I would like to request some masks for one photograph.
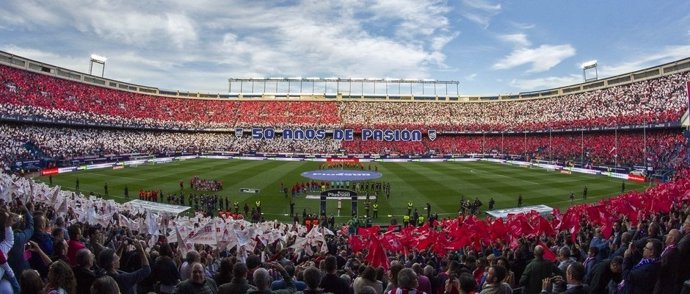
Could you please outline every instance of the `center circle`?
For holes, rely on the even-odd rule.
[[[300,173],[302,176],[313,180],[326,181],[361,181],[377,179],[382,177],[382,173],[374,171],[354,170],[317,170],[313,171],[308,171]]]

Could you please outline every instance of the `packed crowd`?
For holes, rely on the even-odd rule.
[[[341,149],[350,154],[381,154],[394,155],[495,154],[518,155],[526,159],[556,160],[561,162],[570,161],[594,165],[625,166],[643,165],[646,157],[648,166],[656,168],[676,168],[682,164],[686,151],[686,140],[679,130],[631,130],[616,132],[581,132],[542,134],[532,134],[442,135],[432,141],[425,138],[420,142],[393,142],[368,140],[338,141],[328,137],[323,140],[283,140],[280,136],[270,140],[257,140],[246,137],[237,137],[230,133],[145,131],[114,129],[60,127],[49,127],[38,125],[0,124],[0,148],[4,151],[0,156],[3,171],[8,170],[14,162],[48,157],[59,161],[88,156],[103,157],[126,154],[146,154],[150,155],[211,152],[278,153],[337,154]],[[37,147],[30,152],[26,144]]]
[[[438,103],[419,103],[409,102],[391,103],[369,102],[343,102],[338,104],[342,121],[349,127],[360,128],[385,128],[393,126],[400,128],[421,129],[483,131],[524,130],[537,130],[656,123],[678,121],[687,108],[687,97],[685,85],[690,76],[687,72],[605,89],[544,99],[517,101],[462,103],[448,103],[440,107]]]
[[[272,140],[254,140],[250,138],[239,138],[229,133],[140,131],[117,129],[50,127],[38,125],[20,125],[0,124],[0,143],[8,152],[2,156],[16,158],[26,158],[26,148],[20,147],[27,142],[32,142],[42,150],[47,156],[57,159],[66,159],[88,155],[97,155],[101,156],[136,153],[155,154],[178,153],[192,153],[218,151],[249,152],[275,152],[333,153],[340,147],[338,142],[331,139],[307,141],[283,140],[279,137]]]
[[[436,154],[505,154],[522,155],[535,159],[582,162],[595,165],[609,165],[630,166],[643,164],[646,156],[648,165],[657,168],[662,168],[666,165],[675,166],[679,164],[675,159],[683,159],[686,151],[686,140],[681,132],[672,130],[650,130],[646,131],[596,132],[579,133],[581,132],[544,134],[514,134],[501,136],[500,134],[476,135],[439,136],[435,141],[424,141],[427,150],[434,150]]]
[[[266,222],[254,224],[236,220],[196,216],[191,218],[160,214],[92,197],[88,198],[21,178],[0,174],[0,293],[179,293],[322,293],[419,294],[502,293],[576,293],[680,293],[683,284],[690,276],[690,172],[680,171],[677,179],[641,192],[632,192],[596,203],[573,206],[564,213],[557,211],[547,218],[534,213],[515,215],[502,219],[453,218],[431,222],[419,227],[390,228],[383,234],[379,227],[351,229],[345,226],[333,231],[312,224],[312,229],[296,224]]]
[[[36,117],[139,127],[167,128],[304,127],[333,128],[346,126],[357,129],[374,127],[393,128],[482,131],[487,130],[535,130],[674,122],[678,120],[687,108],[685,84],[690,75],[686,72],[609,88],[551,98],[516,101],[452,103],[325,101],[252,101],[187,99],[152,96],[99,87],[60,79],[0,65],[0,113],[28,117]]]
[[[333,127],[339,125],[339,120],[336,103],[286,101],[278,103],[265,101],[235,101],[167,98],[115,90],[64,80],[0,65],[0,104],[2,113],[6,114],[68,120],[77,120],[95,123],[160,128],[209,128],[267,126]]]

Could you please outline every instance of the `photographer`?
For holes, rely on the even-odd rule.
[[[17,198],[16,203],[18,207],[23,213],[19,215],[14,215],[17,221],[13,222],[14,238],[14,243],[7,256],[8,263],[15,273],[20,273],[24,270],[30,268],[28,261],[24,257],[25,244],[27,244],[33,235],[34,227],[33,217],[32,213],[33,207],[33,203],[24,204]]]
[[[585,269],[582,263],[577,262],[572,264],[567,268],[566,273],[566,291],[558,293],[571,294],[584,294],[589,293],[589,289],[583,282],[585,274]],[[541,293],[551,293],[552,285],[555,284],[559,284],[563,282],[563,278],[560,276],[555,276],[551,278],[547,278],[543,279]]]

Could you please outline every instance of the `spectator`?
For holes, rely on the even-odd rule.
[[[96,275],[92,268],[94,264],[94,256],[92,252],[87,248],[83,248],[78,251],[75,256],[75,260],[77,265],[73,270],[76,282],[76,294],[89,294],[91,286],[96,279]]]
[[[611,259],[604,260],[595,266],[592,272],[591,278],[588,282],[590,289],[590,294],[601,294],[616,293],[618,284],[621,282],[622,265],[623,261],[623,256],[616,256]]]
[[[481,294],[512,294],[513,290],[507,283],[503,282],[507,275],[507,269],[499,265],[494,265],[496,266],[491,266],[487,272],[486,283],[480,293]]]
[[[120,256],[117,255],[114,250],[109,248],[102,251],[99,255],[98,263],[102,271],[106,274],[114,278],[117,283],[122,294],[131,294],[135,293],[135,285],[145,279],[151,272],[146,253],[139,242],[135,242],[134,245],[139,256],[140,260],[141,268],[131,273],[124,272],[119,270],[120,266]]]
[[[192,250],[187,252],[186,257],[184,262],[180,267],[180,276],[181,280],[186,280],[191,278],[191,265],[194,263],[200,262],[201,257],[200,256],[199,252],[195,251],[196,250]]]
[[[102,276],[95,280],[91,287],[90,294],[120,294],[119,284],[110,276]]]
[[[583,284],[583,280],[585,276],[585,268],[581,263],[577,262],[568,266],[566,273],[567,290],[560,293],[569,294],[584,294],[589,293],[589,289]],[[541,293],[551,293],[552,283],[558,282],[562,282],[562,276],[557,276],[553,278],[546,278],[543,280],[543,284]]]
[[[67,259],[69,260],[71,266],[76,266],[76,260],[75,256],[78,251],[85,248],[84,244],[81,241],[82,235],[81,231],[81,227],[77,225],[71,225],[68,229],[68,234],[69,238],[68,245]]]
[[[530,294],[536,294],[540,292],[542,285],[542,280],[551,277],[551,275],[559,272],[553,263],[544,259],[544,248],[538,245],[534,247],[534,258],[527,266],[520,279],[519,285],[523,287],[523,293]]]
[[[21,294],[42,294],[44,286],[43,282],[39,274],[36,270],[32,269],[27,269],[22,272],[21,276]]]
[[[631,244],[624,254],[623,271],[623,281],[619,284],[618,289],[626,292],[635,294],[640,293],[652,293],[658,278],[659,271],[661,266],[658,259],[661,252],[662,246],[661,242],[657,239],[649,238],[643,249],[641,254],[642,258],[637,261],[635,256],[640,255],[640,251]]]
[[[173,260],[173,253],[169,244],[165,243],[160,246],[159,254],[161,255],[156,259],[152,269],[153,277],[154,281],[159,282],[159,292],[161,293],[172,294],[180,279],[180,275],[176,265]]]
[[[363,287],[368,286],[373,287],[376,291],[377,294],[382,293],[383,289],[381,282],[376,280],[376,272],[374,268],[368,265],[363,272],[354,280],[353,285],[354,294],[359,294],[359,293]]]
[[[250,290],[246,293],[253,294],[263,294],[267,293],[280,294],[290,294],[295,292],[295,288],[291,278],[287,273],[283,267],[278,263],[274,263],[270,266],[279,272],[282,278],[286,283],[285,289],[274,290],[270,290],[270,287],[272,279],[270,275],[267,270],[263,268],[259,268],[255,270],[253,274],[253,279],[257,290]]]
[[[303,293],[306,294],[319,294],[323,293],[322,289],[318,288],[321,281],[321,271],[314,267],[308,267],[304,272],[304,280],[306,287]],[[382,292],[374,290],[372,294],[379,294]]]
[[[337,270],[337,260],[335,256],[328,256],[325,260],[325,274],[321,281],[320,288],[322,288],[324,292],[328,293],[339,294],[348,294],[349,285],[336,274]]]
[[[76,293],[76,280],[73,272],[69,265],[63,261],[55,261],[49,268],[48,278],[44,293],[49,294],[62,294],[60,293],[72,294]]]
[[[683,278],[679,276],[679,272],[683,266],[681,257],[677,247],[678,242],[680,239],[680,231],[677,229],[671,229],[666,236],[665,243],[665,247],[659,257],[660,268],[659,269],[658,279],[654,288],[654,294],[671,293],[678,293],[682,291],[681,287],[684,280]]]
[[[223,284],[219,287],[218,294],[241,294],[257,290],[254,286],[249,284],[246,277],[248,270],[245,264],[239,262],[234,264],[232,273],[233,275],[231,282]]]
[[[191,264],[192,271],[191,278],[180,283],[176,288],[174,294],[192,294],[196,293],[205,294],[216,294],[218,291],[217,287],[214,281],[211,279],[206,278],[204,271],[204,267],[201,263],[195,262]]]

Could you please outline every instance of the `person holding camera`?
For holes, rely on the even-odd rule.
[[[566,290],[562,292],[557,292],[564,294],[585,294],[589,293],[589,290],[583,282],[585,275],[585,268],[583,264],[578,262],[575,262],[568,266],[566,273]],[[553,284],[562,284],[564,279],[560,276],[553,276],[555,277],[547,278],[543,279],[542,283],[542,287],[541,294],[552,293],[556,292],[552,292],[552,288]]]
[[[13,245],[7,254],[7,260],[14,273],[20,273],[24,270],[30,268],[28,261],[24,258],[25,246],[29,241],[33,235],[34,229],[33,214],[32,216],[33,208],[33,203],[28,203],[24,204],[19,199],[15,199],[17,205],[23,213],[19,215],[7,212],[7,216],[13,218],[12,224],[12,228],[14,231],[14,241]]]
[[[129,245],[133,245],[140,259],[141,268],[132,272],[124,272],[120,270],[120,256],[117,255],[116,251],[110,248],[107,248],[100,252],[98,259],[98,263],[104,275],[110,276],[114,278],[118,285],[122,294],[135,294],[135,289],[137,284],[149,276],[151,270],[146,253],[140,242],[135,240]],[[130,246],[124,244],[123,242],[123,246]]]

